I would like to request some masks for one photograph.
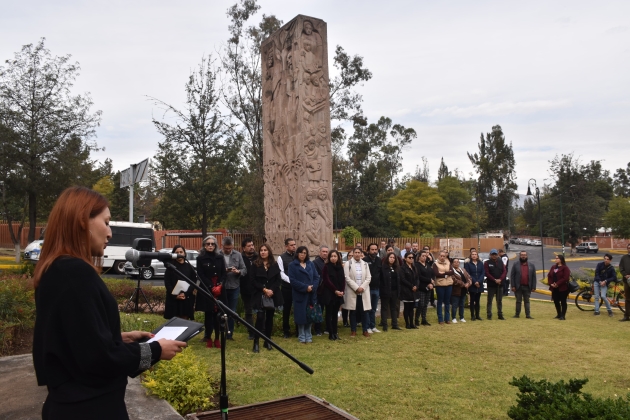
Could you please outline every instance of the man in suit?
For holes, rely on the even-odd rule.
[[[526,318],[533,319],[530,310],[530,298],[531,292],[536,290],[536,270],[534,264],[528,261],[527,251],[520,251],[519,260],[517,263],[513,264],[510,273],[510,282],[512,291],[515,293],[516,299],[516,309],[514,318],[520,318],[521,304],[524,300]]]

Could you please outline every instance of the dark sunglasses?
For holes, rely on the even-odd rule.
[[[215,243],[209,242],[208,242],[204,244],[204,246],[208,246],[212,245],[210,246],[215,246]]]

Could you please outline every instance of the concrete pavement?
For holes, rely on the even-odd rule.
[[[0,395],[2,395],[2,404],[0,404],[0,420],[41,420],[41,410],[47,395],[47,388],[37,386],[31,354],[25,354],[0,358]],[[182,420],[183,418],[165,401],[152,396],[147,396],[145,388],[140,384],[139,378],[129,379],[125,400],[130,419],[135,420]]]

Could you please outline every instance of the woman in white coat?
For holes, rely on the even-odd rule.
[[[363,313],[362,323],[363,335],[369,337],[368,327],[369,325],[369,312],[371,309],[371,304],[369,284],[371,280],[371,276],[369,268],[366,262],[362,260],[363,254],[361,248],[355,248],[350,259],[344,264],[344,273],[346,282],[345,293],[344,292],[345,301],[343,308],[349,310],[351,330],[351,337],[356,336],[356,330],[357,324],[356,315],[358,310]]]

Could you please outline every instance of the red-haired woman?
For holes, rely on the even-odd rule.
[[[36,317],[33,348],[33,359],[38,385],[48,387],[48,395],[42,410],[42,419],[75,419],[88,417],[92,419],[128,419],[124,398],[128,376],[151,366],[154,361],[170,359],[187,344],[179,341],[160,340],[149,344],[137,341],[151,337],[151,333],[136,331],[121,333],[118,305],[100,277],[99,263],[112,233],[109,225],[110,215],[107,200],[95,191],[81,187],[71,187],[62,193],[50,213],[46,238],[34,276],[36,308]]]

